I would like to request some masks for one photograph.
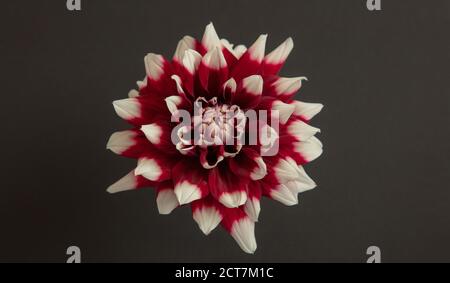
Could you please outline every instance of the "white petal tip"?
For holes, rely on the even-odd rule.
[[[157,201],[158,212],[162,215],[167,215],[171,213],[175,208],[179,206],[179,204],[176,196],[173,190],[171,189],[166,189],[158,192]]]
[[[144,125],[141,127],[141,131],[145,134],[146,138],[153,144],[159,144],[161,140],[162,131],[163,131],[161,127],[155,123],[152,124]]]
[[[222,220],[222,216],[218,210],[216,208],[212,207],[202,207],[200,208],[195,210],[193,214],[193,217],[199,226],[200,230],[206,235],[208,235],[219,225]]]
[[[261,210],[260,203],[259,199],[255,198],[251,198],[250,200],[249,198],[245,204],[244,209],[246,213],[252,221],[257,222],[258,222],[259,216]]]
[[[228,193],[224,193],[220,196],[219,201],[225,206],[229,208],[235,208],[240,206],[244,204],[247,200],[247,196],[246,192],[242,191],[237,191],[239,192]]]
[[[140,175],[151,181],[158,181],[158,180],[161,176],[163,174],[162,169],[154,159],[145,158],[141,158],[140,160],[139,158],[138,164],[134,172],[136,176]]]
[[[295,105],[285,103],[281,101],[275,101],[271,110],[278,111],[279,118],[281,123],[283,124],[287,123],[287,122],[295,110]]]
[[[131,119],[139,116],[139,110],[140,112],[139,104],[135,98],[127,98],[129,99],[125,99],[113,101],[113,106],[118,116],[124,119]]]
[[[107,188],[107,192],[111,194],[135,189],[137,185],[136,183],[136,179],[133,173],[134,172],[131,172]]]
[[[257,245],[255,235],[255,223],[248,218],[244,218],[237,221],[233,224],[231,234],[243,251],[250,254],[254,254],[257,248]]]
[[[180,205],[182,205],[190,203],[201,198],[201,192],[199,188],[197,186],[186,181],[183,181],[183,182],[176,185],[174,191]]]
[[[266,41],[267,39],[267,34],[263,34],[261,35],[260,35],[253,45],[249,48],[248,52],[249,52],[252,59],[256,61],[261,62],[264,57]]]

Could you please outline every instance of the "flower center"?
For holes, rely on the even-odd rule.
[[[191,124],[179,128],[178,133],[179,141],[176,148],[183,154],[201,154],[206,152],[208,161],[217,160],[220,162],[225,157],[230,157],[236,155],[242,147],[240,139],[244,136],[245,132],[246,118],[244,113],[237,105],[219,104],[216,98],[208,100],[200,96],[194,103],[194,114],[191,120]],[[214,159],[211,155],[215,155]]]

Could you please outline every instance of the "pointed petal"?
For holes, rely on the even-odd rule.
[[[115,153],[120,155],[125,152],[129,149],[136,144],[135,137],[136,139],[137,134],[135,131],[129,130],[125,130],[127,131],[122,131],[113,133],[109,139],[108,143],[107,144],[107,148]]]
[[[266,42],[267,38],[267,34],[262,34],[264,35],[260,35],[253,45],[248,49],[248,54],[250,55],[250,59],[251,59],[257,62],[261,62],[263,60],[265,51]]]
[[[139,102],[136,98],[129,98],[127,99],[117,100],[113,102],[113,105],[116,112],[118,116],[125,120],[129,121],[141,117],[140,103]]]
[[[202,57],[197,51],[190,49],[188,50],[186,50],[183,59],[183,66],[187,69],[190,74],[194,74],[197,70],[200,63],[202,59]]]
[[[245,147],[241,149],[240,153],[233,158],[228,160],[229,167],[233,173],[239,176],[246,178],[250,178],[253,180],[259,180],[265,177],[267,173],[267,167],[264,161],[258,152],[249,148]]]
[[[168,180],[171,176],[170,163],[155,154],[155,155],[146,157],[142,157],[138,160],[138,164],[135,170],[135,175],[140,175],[152,181],[156,181],[160,182],[161,181]]]
[[[309,121],[323,109],[324,105],[319,103],[307,103],[299,101],[294,101],[293,104],[295,105],[295,109],[294,114],[301,117],[303,119],[307,121]]]
[[[147,95],[140,95],[140,96],[113,101],[113,106],[118,116],[125,120],[131,124],[136,125],[140,125],[153,122],[157,116],[154,114],[156,113],[164,115],[164,106],[163,100],[154,98]]]
[[[159,183],[161,184],[157,187],[157,198],[156,200],[159,213],[163,215],[167,215],[171,213],[175,208],[179,206],[179,204],[176,196],[174,192],[172,182],[168,181],[168,182]]]
[[[239,45],[234,48],[234,54],[238,60],[239,59],[242,57],[242,56],[247,50],[246,46],[242,45]]]
[[[243,109],[250,109],[254,108],[258,105],[260,101],[263,88],[263,78],[259,75],[253,75],[248,77],[247,77],[242,80],[236,93],[232,98],[232,103],[238,105]]]
[[[292,38],[289,37],[289,38],[270,53],[264,58],[263,69],[263,73],[266,74],[273,75],[278,73],[284,64],[286,60],[293,48],[293,42]]]
[[[213,204],[213,201],[208,201],[200,200],[192,203],[193,218],[197,223],[202,232],[206,235],[208,235],[219,225],[222,220],[222,215],[220,211],[217,206]]]
[[[134,170],[129,173],[113,184],[108,187],[107,192],[111,193],[112,194],[125,191],[137,189],[143,187],[150,186],[154,186],[154,183],[139,176],[135,176],[134,171]]]
[[[210,95],[210,98],[217,96],[217,92],[219,94],[224,83],[228,78],[228,70],[227,63],[223,54],[220,48],[214,48],[207,53],[203,58],[199,67],[199,78],[202,85],[205,90],[207,90]]]
[[[222,213],[223,215],[222,225],[231,235],[233,237],[244,252],[252,254],[256,251],[257,245],[255,235],[255,224],[246,214],[241,208],[224,208]]]
[[[204,34],[202,40],[202,44],[205,48],[205,49],[209,51],[218,47],[220,48],[221,46],[221,42],[212,22],[206,26]]]
[[[285,184],[281,184],[271,191],[271,197],[285,205],[290,206],[297,205],[298,203],[298,198],[297,193],[293,193]]]
[[[299,173],[298,183],[297,192],[301,193],[302,192],[310,190],[315,188],[317,185],[307,174],[302,166],[299,166]]]
[[[106,148],[119,155],[131,158],[137,158],[147,151],[147,146],[150,144],[146,140],[143,134],[136,130],[128,130],[124,131],[114,132],[109,139]]]
[[[143,125],[141,128],[148,140],[153,144],[158,144],[161,142],[161,138],[163,131],[163,129],[156,123],[152,123],[154,124]]]
[[[264,55],[267,35],[261,35],[251,47],[242,55],[237,63],[233,66],[233,70],[231,72],[231,76],[237,81],[239,81],[246,77],[259,73]]]
[[[259,180],[264,178],[267,174],[267,167],[263,159],[264,158],[258,157],[254,159],[255,163],[256,161],[257,167],[254,168],[250,176],[252,180]]]
[[[244,209],[246,213],[252,221],[257,222],[258,220],[261,209],[260,205],[260,201],[258,198],[254,197],[250,197],[247,201],[244,206]]]
[[[164,69],[163,69],[165,61],[163,56],[158,54],[150,53],[146,55],[144,59],[147,76],[151,79],[155,81],[158,81],[163,73],[164,73]]]
[[[234,174],[229,169],[226,165],[221,163],[220,165],[210,170],[209,171],[209,176],[208,180],[210,192],[214,198],[218,200],[225,206],[230,208],[235,207],[241,206],[246,202],[247,198],[247,187],[249,180],[245,178],[242,178]]]
[[[108,187],[107,192],[111,193],[115,193],[125,191],[136,189],[137,183],[136,177],[133,172],[131,172],[113,184]]]
[[[219,202],[221,202],[225,207],[232,208],[238,207],[244,204],[247,200],[247,195],[245,191],[238,191],[234,192],[226,192],[220,195]]]
[[[301,156],[303,160],[299,163],[303,164],[314,161],[316,159],[323,153],[322,143],[315,137],[314,136],[305,141],[299,142],[294,143],[295,151]]]
[[[313,136],[318,133],[320,133],[320,129],[311,126],[300,120],[294,120],[288,124],[287,132],[291,135],[295,137],[298,141],[305,141],[312,137]]]
[[[174,190],[180,205],[186,204],[204,197],[208,194],[208,185],[205,179],[206,179],[207,174],[204,169],[197,165],[191,160],[187,159],[183,159],[183,160],[177,163],[172,170],[172,175],[174,180],[175,188]]]
[[[196,41],[193,37],[189,36],[184,36],[179,42],[176,49],[173,59],[174,59],[174,61],[181,63],[182,61],[186,50],[193,49],[197,48],[196,47]]]
[[[252,254],[257,250],[257,246],[255,235],[255,223],[247,217],[242,218],[242,219],[235,221],[231,229],[231,234],[243,251],[247,253]]]
[[[235,94],[237,89],[237,85],[236,81],[232,78],[231,78],[223,84],[223,96],[225,100],[227,103],[231,103],[232,98]]]
[[[288,157],[284,158],[280,158],[273,168],[275,174],[278,180],[281,184],[285,183],[289,181],[298,179],[300,173],[296,162],[292,158]]]
[[[286,124],[289,119],[293,113],[295,109],[295,106],[283,102],[279,100],[277,100],[273,102],[271,111],[277,111],[278,113],[279,119],[281,124]]]
[[[307,80],[307,77],[298,77],[290,78],[280,77],[271,82],[267,90],[267,94],[276,97],[281,100],[285,101],[289,101],[297,92],[301,88],[303,80]]]
[[[175,96],[170,96],[165,99],[166,105],[170,113],[173,115],[176,113],[182,104],[183,103],[183,99],[182,97],[178,95],[173,95]]]
[[[286,185],[291,191],[296,193],[300,193],[314,189],[317,185],[316,184],[307,174],[302,166],[299,166],[299,170],[300,174],[298,179],[290,182],[286,183]]]
[[[200,187],[195,184],[193,184],[188,181],[184,181],[176,184],[175,189],[175,193],[180,205],[191,203],[193,201],[200,199],[202,196],[202,191]]]

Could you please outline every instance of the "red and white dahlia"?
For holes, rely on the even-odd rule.
[[[246,253],[254,253],[257,246],[253,229],[260,213],[260,198],[266,196],[287,205],[298,204],[298,193],[312,189],[317,185],[306,173],[302,166],[322,154],[322,144],[315,136],[320,130],[309,125],[309,121],[322,109],[323,105],[297,101],[292,98],[300,88],[305,77],[286,78],[277,76],[293,47],[293,40],[289,38],[265,57],[266,35],[262,35],[247,49],[243,44],[235,47],[226,40],[219,38],[212,24],[208,24],[201,42],[187,35],[179,43],[171,62],[159,54],[148,54],[145,58],[146,78],[138,83],[138,90],[131,90],[128,98],[112,102],[117,114],[132,125],[132,129],[114,133],[109,140],[107,148],[120,155],[138,159],[136,168],[124,177],[109,187],[108,192],[113,193],[145,187],[156,187],[158,211],[162,214],[168,214],[178,206],[190,204],[194,219],[206,236],[221,223]]]

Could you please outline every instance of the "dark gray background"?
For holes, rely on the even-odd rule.
[[[65,1],[3,1],[0,7],[1,50],[1,79],[0,248],[0,261],[66,261],[65,249],[75,244],[82,249],[83,261],[159,261],[361,262],[366,260],[365,249],[372,244],[381,247],[383,261],[450,261],[449,159],[449,39],[450,1],[402,1],[382,0],[383,12],[368,12],[364,0],[339,1],[325,0],[216,1],[82,0],[83,12],[66,11]],[[325,153],[319,160],[307,166],[307,171],[320,184],[316,190],[303,194],[299,207],[287,207],[272,201],[265,201],[256,232],[259,247],[255,255],[245,255],[221,228],[205,238],[192,219],[189,208],[178,209],[170,216],[158,216],[153,189],[110,195],[105,192],[106,187],[131,169],[135,161],[118,157],[104,149],[110,133],[129,127],[115,115],[110,101],[126,97],[127,93],[144,74],[143,56],[150,51],[171,57],[179,39],[187,33],[200,38],[208,21],[213,21],[220,35],[235,43],[251,44],[260,33],[269,33],[268,49],[274,48],[289,35],[294,37],[295,47],[282,74],[286,76],[306,75],[310,80],[301,91],[298,99],[325,104],[325,109],[313,122],[322,129]]]

